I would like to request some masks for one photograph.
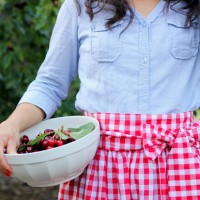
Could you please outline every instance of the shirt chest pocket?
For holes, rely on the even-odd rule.
[[[193,22],[193,26],[189,27],[190,26],[185,26],[185,18],[173,18],[169,18],[167,22],[168,23],[169,39],[169,47],[172,54],[175,58],[180,59],[189,59],[197,54],[199,46],[199,28],[197,28],[197,20]]]
[[[121,31],[122,31],[121,27],[122,21],[116,22],[109,30],[105,25],[106,21],[104,20],[102,21],[94,21],[92,22],[91,31],[91,53],[94,58],[99,62],[113,62],[120,56],[122,49],[122,39],[120,36]]]

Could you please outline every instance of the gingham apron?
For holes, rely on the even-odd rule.
[[[101,130],[101,137],[99,147],[94,158],[88,166],[80,176],[69,182],[60,185],[58,200],[63,200],[154,200],[196,200],[200,199],[200,120],[194,123],[193,112],[186,112],[177,114],[148,115],[140,114],[121,114],[99,113],[85,113],[86,116],[90,116],[95,118],[99,121]]]

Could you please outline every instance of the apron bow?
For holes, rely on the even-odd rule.
[[[187,144],[187,148],[190,148],[194,154],[196,156],[200,155],[200,120],[187,129],[172,130],[166,129],[163,128],[155,125],[148,124],[144,124],[143,135],[143,146],[145,154],[150,160],[154,160],[161,154],[163,150],[169,147],[174,148],[172,147],[177,145],[175,144],[181,140],[186,140]]]

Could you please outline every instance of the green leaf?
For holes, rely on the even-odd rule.
[[[85,136],[94,130],[94,126],[95,127],[93,123],[91,122],[86,124],[82,126],[81,126],[78,128],[70,128],[68,129],[73,132],[70,133],[70,135],[73,139],[77,140]]]
[[[38,136],[38,137],[33,140],[31,140],[27,145],[29,146],[32,145],[30,146],[34,145],[42,139],[46,137],[48,134],[49,133],[44,133]]]
[[[69,128],[67,129],[73,132],[78,132],[84,129],[88,129],[93,130],[94,128],[94,124],[91,122],[88,123],[83,125],[77,128]]]
[[[27,145],[22,145],[24,146],[19,146],[21,147],[17,150],[21,151],[25,150],[25,149]]]
[[[2,60],[3,67],[6,69],[11,65],[12,59],[12,55],[11,54],[7,54]]]

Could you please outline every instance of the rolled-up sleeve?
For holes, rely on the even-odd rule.
[[[62,100],[66,98],[68,93],[68,89],[72,80],[77,76],[78,50],[78,40],[77,33],[78,25],[77,23],[78,19],[76,6],[73,0],[66,0],[62,5],[58,14],[56,22],[51,37],[48,51],[43,63],[38,71],[36,78],[29,86],[19,102],[19,104],[26,102],[33,104],[42,109],[46,113],[46,118],[50,118],[58,107],[61,105]]]

